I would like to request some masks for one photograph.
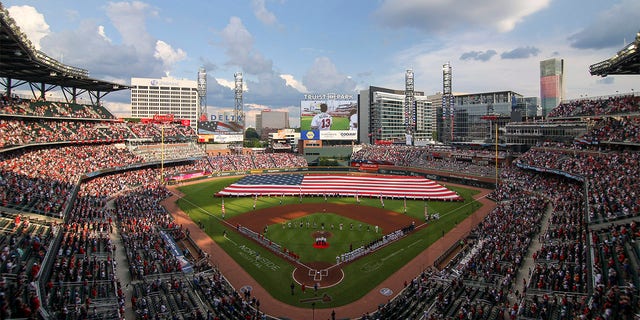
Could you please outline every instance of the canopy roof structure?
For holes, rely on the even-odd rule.
[[[44,97],[45,93],[56,87],[60,87],[63,91],[68,100],[75,101],[78,95],[85,93],[89,93],[94,103],[98,103],[101,98],[108,93],[120,90],[130,89],[130,86],[91,78],[88,71],[84,69],[63,64],[35,48],[25,34],[21,32],[19,28],[6,9],[0,4],[0,76],[4,91],[9,95],[12,89],[25,84],[29,84],[36,99]]]
[[[590,66],[590,74],[605,77],[608,75],[624,75],[628,74],[635,75],[640,74],[640,56],[638,52],[638,49],[640,45],[640,32],[638,32],[635,41],[627,45],[622,49],[617,52],[614,56],[606,60],[597,63]]]

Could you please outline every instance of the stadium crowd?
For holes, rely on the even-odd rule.
[[[0,239],[0,269],[0,312],[3,318],[33,318],[40,311],[59,319],[118,318],[124,317],[127,285],[132,285],[131,303],[138,319],[200,319],[257,317],[260,301],[248,293],[234,290],[214,266],[191,259],[199,253],[168,249],[190,237],[158,203],[170,194],[157,180],[161,173],[158,166],[131,168],[148,161],[115,144],[73,145],[6,151],[0,154],[0,198],[3,207],[55,217],[61,220],[42,220],[2,211],[0,226],[6,236]],[[637,143],[637,119],[607,117],[584,136],[609,144],[586,147],[556,145],[533,148],[518,158],[513,165],[501,168],[499,185],[492,195],[500,204],[459,244],[460,250],[444,268],[430,267],[407,283],[399,296],[363,318],[486,319],[633,319],[640,311],[638,295],[640,256],[638,218],[640,211],[637,195],[639,153],[632,148],[617,148],[616,142]],[[481,164],[487,152],[470,150],[443,150],[430,147],[363,146],[351,160],[364,161],[376,159],[387,164],[447,171],[466,170],[475,175],[492,175],[491,166]],[[166,175],[197,170],[236,171],[306,165],[303,159],[289,154],[217,155],[167,166]],[[620,97],[598,102],[584,101],[559,106],[555,116],[595,115],[637,111],[638,97]],[[19,127],[19,121],[57,132],[70,128],[75,132],[83,132],[81,121],[53,122],[3,118],[0,128]],[[161,130],[140,124],[128,128],[138,136],[157,137]],[[120,234],[128,266],[117,265],[115,234]],[[33,115],[56,111],[59,116],[72,113],[34,103]],[[20,114],[15,102],[7,103],[5,97],[2,112]],[[526,259],[532,259],[533,263],[520,284],[518,280]],[[127,267],[132,283],[123,283],[118,271]],[[186,267],[198,270],[197,275],[182,272]],[[116,173],[91,177],[108,169]],[[26,136],[37,136],[22,127]],[[190,133],[176,130],[177,135]]]
[[[429,169],[438,171],[461,172],[472,175],[488,177],[495,177],[495,166],[491,165],[495,160],[495,154],[485,150],[474,150],[450,148],[439,146],[430,146],[420,147],[388,145],[363,145],[361,148],[353,153],[351,159],[352,162],[374,163],[408,167]],[[501,151],[497,157],[504,159],[507,153]]]
[[[640,110],[640,96],[634,95],[624,95],[620,96],[613,96],[594,99],[579,99],[568,102],[564,102],[549,112],[548,117],[550,118],[569,117],[592,116],[610,115],[636,113]]]

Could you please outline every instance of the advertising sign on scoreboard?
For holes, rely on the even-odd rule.
[[[198,135],[204,138],[206,136],[205,141],[220,143],[224,143],[239,142],[243,141],[244,134],[242,124],[242,118],[236,120],[233,112],[225,111],[216,113],[210,115],[208,120],[206,116],[201,118],[198,122]]]
[[[301,140],[357,140],[358,116],[358,110],[357,97],[352,94],[339,94],[329,93],[327,94],[305,94],[304,98],[301,102],[300,116]]]

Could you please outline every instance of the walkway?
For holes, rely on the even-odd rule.
[[[532,236],[533,238],[522,262],[520,269],[518,271],[514,284],[514,289],[522,294],[525,288],[523,281],[524,278],[528,282],[530,280],[531,272],[536,264],[533,258],[533,253],[538,251],[542,246],[540,239],[540,235],[544,235],[548,228],[550,218],[553,212],[553,208],[550,204],[546,210],[544,215],[541,220],[541,225],[540,232],[537,234]],[[520,303],[520,299],[517,299],[513,293],[508,296],[510,304],[511,306],[516,302]]]

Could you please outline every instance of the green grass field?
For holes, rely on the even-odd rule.
[[[375,232],[375,226],[330,213],[315,213],[304,217],[292,220],[285,224],[277,224],[269,226],[267,233],[268,238],[277,243],[282,244],[286,244],[286,247],[300,256],[300,261],[304,262],[321,261],[328,262],[333,264],[336,260],[336,256],[365,244],[369,243],[383,235],[382,230],[378,228],[378,233]],[[318,249],[313,247],[314,239],[312,234],[317,231],[328,231],[332,235],[328,238],[329,248]],[[340,224],[344,225],[340,231]]]
[[[346,277],[341,283],[331,288],[321,289],[321,294],[327,293],[333,301],[315,306],[318,308],[329,308],[348,304],[358,299],[368,292],[406,263],[418,255],[445,233],[480,207],[479,203],[471,198],[477,191],[461,188],[451,188],[467,200],[463,202],[415,201],[407,201],[407,214],[415,218],[417,222],[424,220],[424,207],[427,206],[430,213],[440,213],[440,219],[402,239],[382,248],[374,253],[357,260],[343,268]],[[186,195],[178,201],[178,205],[196,222],[203,223],[206,232],[274,297],[284,302],[295,306],[311,308],[310,304],[300,302],[301,295],[291,296],[289,285],[292,281],[291,275],[294,269],[290,263],[234,231],[232,226],[225,224],[221,218],[221,199],[212,195],[240,178],[221,178],[178,188]],[[226,216],[230,218],[252,210],[253,198],[225,197]],[[263,197],[258,199],[256,209],[279,206],[280,197]],[[403,201],[386,199],[384,208],[403,213]],[[379,199],[361,198],[361,206],[381,207]],[[350,204],[356,202],[352,196],[342,198],[330,198],[330,202]],[[322,197],[303,198],[303,203],[320,203],[325,201]],[[283,205],[299,203],[299,197],[284,197]],[[423,264],[414,274],[408,274],[406,279],[411,279],[428,266]],[[260,253],[260,260],[255,259],[255,252]],[[223,231],[227,231],[227,238],[223,237]],[[308,295],[314,294],[307,290]]]
[[[332,121],[331,130],[349,130],[349,122],[350,124],[349,118],[345,117],[338,117],[334,116]],[[301,130],[310,130],[311,121],[313,117],[311,116],[302,116],[300,126]]]

